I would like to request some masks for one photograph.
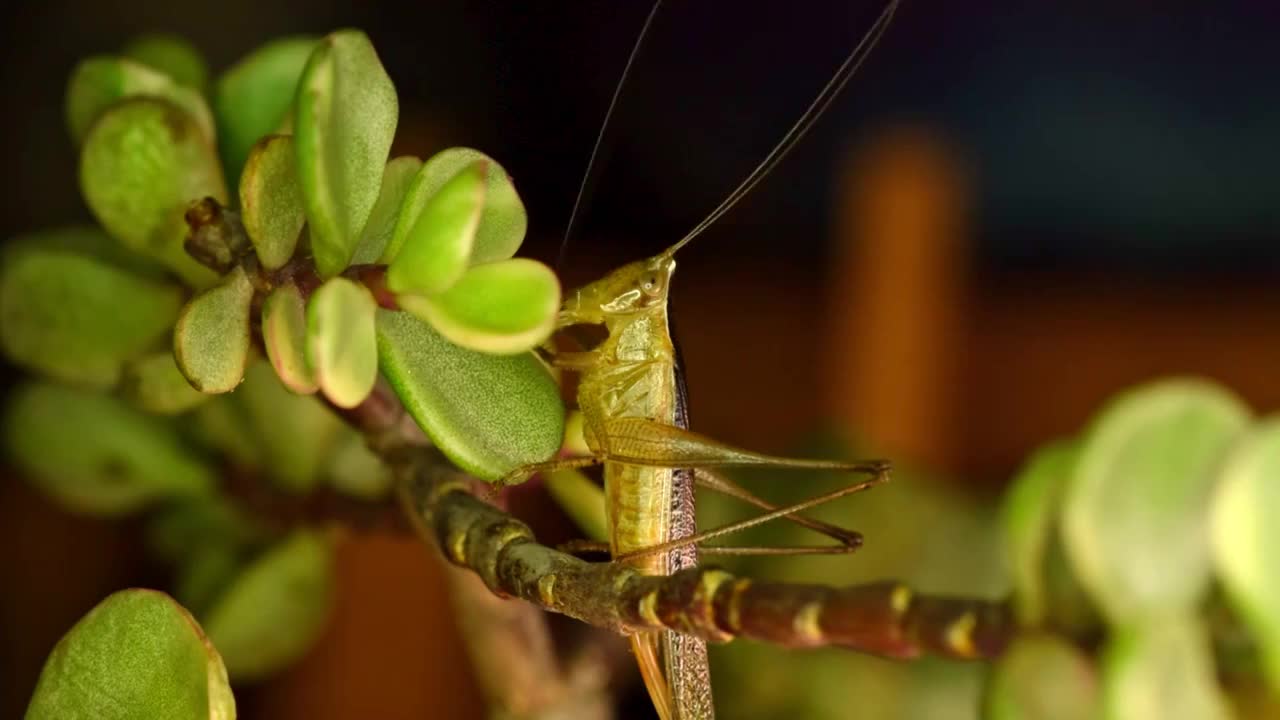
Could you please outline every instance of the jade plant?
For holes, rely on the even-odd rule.
[[[305,654],[326,622],[332,597],[334,536],[320,523],[276,523],[245,506],[244,484],[287,498],[339,495],[346,502],[381,508],[397,493],[405,513],[456,562],[477,571],[491,587],[611,629],[621,627],[614,595],[626,570],[579,563],[535,543],[526,528],[471,493],[521,465],[545,460],[582,443],[554,377],[535,351],[551,334],[561,294],[556,276],[542,264],[517,256],[528,222],[511,176],[477,149],[448,148],[427,159],[390,156],[399,108],[394,87],[365,34],[344,29],[322,38],[292,37],[263,46],[212,80],[195,50],[172,38],[145,38],[114,56],[87,59],[73,71],[66,96],[69,133],[80,148],[81,192],[101,227],[64,227],[10,240],[0,270],[0,343],[8,357],[34,375],[8,398],[2,434],[7,455],[41,489],[73,511],[109,516],[145,515],[148,544],[176,570],[169,593],[130,589],[111,595],[71,628],[50,654],[28,708],[28,718],[234,718],[231,684],[266,678]],[[966,510],[943,546],[975,548],[963,592],[1006,591],[1020,631],[1002,658],[955,681],[913,684],[937,670],[809,653],[774,665],[769,683],[737,682],[719,701],[735,717],[847,717],[850,687],[877,698],[867,717],[1145,720],[1268,717],[1280,692],[1280,577],[1268,552],[1280,538],[1280,420],[1256,417],[1229,391],[1205,380],[1169,379],[1126,391],[1106,406],[1081,434],[1036,452],[1013,480],[999,511]],[[507,717],[608,717],[600,671],[568,678],[543,642],[517,647],[498,623],[470,622],[472,654],[497,712]],[[859,527],[878,542],[922,549],[912,518],[937,511],[939,494],[908,476],[860,500]],[[579,581],[582,592],[551,593],[469,559],[518,536],[523,557],[558,563],[557,590]],[[589,538],[604,535],[599,490],[575,472],[557,472],[544,483]],[[745,659],[769,650],[760,645],[716,657],[716,682],[734,682]],[[458,610],[483,613],[488,596]],[[826,480],[794,483],[809,493]],[[795,529],[770,527],[776,541]]]

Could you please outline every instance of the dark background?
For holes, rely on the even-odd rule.
[[[1227,383],[1263,412],[1280,406],[1280,92],[1279,6],[1272,2],[1047,2],[907,0],[881,45],[812,133],[752,195],[683,253],[676,286],[697,430],[764,450],[781,451],[807,431],[835,420],[891,452],[950,473],[965,488],[996,490],[1035,445],[1078,428],[1108,395],[1127,385],[1170,372],[1205,374]],[[525,200],[532,225],[524,253],[553,262],[604,110],[649,5],[645,2],[243,2],[54,2],[11,4],[0,27],[4,192],[0,194],[0,238],[90,217],[76,191],[76,158],[61,106],[66,79],[76,60],[117,50],[137,33],[170,30],[204,50],[214,75],[269,38],[353,26],[367,30],[399,92],[402,113],[395,152],[427,156],[451,144],[479,147],[506,165]],[[615,263],[661,250],[702,219],[782,135],[881,10],[879,1],[839,2],[670,2],[660,11],[626,88],[563,272],[570,285]],[[238,693],[243,717],[462,717],[479,713],[479,701],[447,619],[442,576],[416,543],[372,537],[350,543],[339,560],[344,584],[334,626],[312,658],[267,687]],[[142,558],[136,526],[69,516],[17,480],[5,478],[0,506],[5,552],[0,565],[0,716],[20,713],[47,650],[72,622],[113,589],[158,578]],[[964,222],[947,244],[916,239],[917,258],[889,224],[848,227],[847,214],[875,216],[877,196],[855,181],[867,156],[893,167],[945,158],[944,191],[925,181],[920,190],[957,198]]]

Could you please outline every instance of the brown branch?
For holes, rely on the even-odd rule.
[[[901,584],[888,582],[837,589],[818,585],[756,582],[710,567],[689,568],[670,576],[650,576],[618,563],[591,563],[537,543],[528,526],[473,496],[475,482],[447,466],[432,450],[404,448],[392,460],[403,498],[451,562],[474,571],[494,593],[523,599],[533,604],[624,635],[644,630],[672,630],[716,642],[742,637],[789,647],[838,646],[893,658],[911,658],[927,653],[966,659],[995,657],[1006,647],[1015,628],[1005,604],[916,594]]]

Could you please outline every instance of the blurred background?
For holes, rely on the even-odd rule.
[[[765,452],[857,447],[917,469],[925,485],[850,500],[832,515],[866,532],[868,548],[855,558],[760,565],[760,573],[783,577],[905,577],[934,590],[997,594],[1007,588],[993,550],[989,514],[1000,489],[1032,448],[1077,429],[1110,393],[1153,376],[1190,372],[1225,382],[1260,411],[1280,409],[1280,162],[1280,47],[1273,40],[1280,7],[1266,2],[907,2],[877,50],[816,128],[755,192],[681,254],[674,295],[696,430]],[[203,49],[215,73],[270,38],[356,26],[368,31],[399,91],[402,117],[394,154],[429,155],[452,144],[479,147],[506,165],[528,205],[531,232],[524,253],[554,263],[594,136],[649,4],[633,2],[347,4],[334,2],[100,3],[50,1],[5,9],[0,69],[7,100],[0,137],[9,178],[0,200],[0,237],[90,218],[77,192],[75,152],[62,111],[64,84],[77,59],[116,51],[135,34],[169,30]],[[668,245],[705,216],[774,145],[874,20],[879,1],[671,3],[658,15],[621,100],[561,272],[570,286]],[[341,587],[334,623],[313,655],[275,681],[238,693],[243,718],[476,717],[483,711],[451,625],[441,569],[413,539],[374,535],[353,537],[340,552]],[[142,553],[136,526],[69,516],[7,473],[0,494],[0,673],[0,716],[16,716],[25,705],[44,657],[73,621],[114,588],[166,581]],[[919,669],[813,653],[778,656],[763,648],[733,645],[716,654],[717,690],[726,707],[787,707],[788,671],[876,678],[821,700],[833,717],[976,717],[976,671],[932,662]],[[951,692],[933,709],[901,705],[920,675]],[[875,687],[883,714],[855,712],[856,692]],[[772,683],[742,667],[767,662]]]

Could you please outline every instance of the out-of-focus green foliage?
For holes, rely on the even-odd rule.
[[[68,121],[74,140],[83,142],[91,127],[105,110],[128,98],[139,97],[157,97],[168,101],[188,112],[210,142],[215,139],[214,121],[210,111],[199,91],[173,78],[162,70],[135,58],[95,57],[81,62],[74,71],[68,86],[66,102]],[[137,49],[150,53],[159,47],[143,45]]]
[[[1030,635],[1015,642],[997,663],[989,680],[984,716],[991,720],[1095,720],[1099,691],[1097,674],[1088,657],[1064,640],[1052,636]]]
[[[148,590],[126,590],[111,595],[94,608],[61,639],[46,662],[26,714],[27,720],[140,720],[158,718],[177,720],[234,720],[237,712],[221,656],[189,613],[165,594]]]
[[[76,511],[107,515],[126,514],[162,498],[207,495],[213,488],[216,476],[200,457],[187,449],[172,426],[161,419],[145,415],[110,396],[48,383],[32,383],[19,388],[8,401],[3,426],[6,453],[40,488]]]
[[[232,584],[221,595],[206,616],[205,627],[211,641],[221,652],[232,678],[247,680],[263,677],[293,662],[309,649],[323,628],[332,604],[333,587],[332,548],[330,542],[316,532],[298,531],[269,550],[242,571]]]

